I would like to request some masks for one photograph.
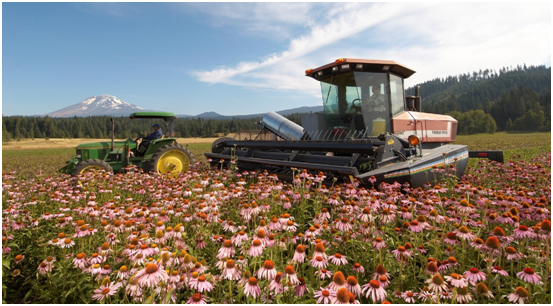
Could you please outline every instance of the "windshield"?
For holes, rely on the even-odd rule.
[[[344,135],[353,134],[352,131],[356,131],[358,135],[376,136],[387,131],[391,132],[390,113],[390,91],[387,73],[355,72],[344,73],[346,74],[334,75],[321,81],[321,88],[327,128],[337,131]],[[394,94],[397,90],[394,87]]]

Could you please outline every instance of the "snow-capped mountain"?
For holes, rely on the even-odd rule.
[[[145,109],[123,101],[114,96],[108,95],[99,95],[90,97],[77,104],[69,106],[59,110],[46,114],[51,117],[71,117],[78,116],[76,117],[99,116],[105,115],[112,116],[126,116],[134,112],[141,111],[145,111]]]

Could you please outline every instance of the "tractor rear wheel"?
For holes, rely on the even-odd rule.
[[[78,163],[72,171],[71,174],[73,176],[79,175],[91,170],[96,169],[96,170],[103,169],[107,172],[113,172],[112,168],[108,163],[103,160],[97,159],[89,159],[91,160],[82,161]]]
[[[163,175],[167,175],[171,177],[177,177],[180,173],[184,173],[189,170],[189,165],[195,165],[195,160],[193,154],[186,148],[180,144],[172,143],[164,146],[154,153],[151,160],[144,165],[144,172],[156,172]]]

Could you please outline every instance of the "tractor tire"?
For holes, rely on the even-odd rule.
[[[195,160],[193,154],[185,147],[179,144],[172,143],[164,146],[154,153],[151,160],[143,165],[143,170],[146,172],[151,172],[158,173],[162,175],[167,175],[171,177],[175,177],[182,173],[184,173],[188,171],[190,165],[195,165]]]
[[[216,153],[219,154],[224,152],[226,148],[219,145],[222,143],[228,141],[235,141],[237,140],[231,137],[222,137],[215,140],[212,145],[212,153]]]
[[[77,175],[85,173],[87,171],[94,169],[103,169],[107,172],[113,172],[112,168],[108,163],[103,160],[97,159],[89,159],[91,160],[82,161],[78,163],[72,171],[71,174],[73,176],[77,176]]]

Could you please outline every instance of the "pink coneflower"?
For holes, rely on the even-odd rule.
[[[24,260],[25,256],[20,254],[18,255],[16,255],[14,259],[14,262],[17,264],[21,263]]]
[[[518,240],[520,240],[528,238],[532,239],[534,238],[536,234],[530,231],[527,226],[523,225],[519,225],[519,227],[513,231],[513,237]]]
[[[529,297],[529,292],[524,288],[520,286],[515,289],[515,292],[511,293],[507,295],[509,302],[523,304],[528,301]]]
[[[446,281],[450,283],[453,287],[462,288],[462,287],[466,287],[467,285],[466,279],[461,275],[456,273],[451,273],[451,275],[450,276],[446,276]]]
[[[202,275],[198,277],[197,281],[194,286],[192,286],[190,287],[200,292],[210,292],[214,287],[208,280],[207,282],[205,275]]]
[[[234,280],[240,280],[241,276],[240,272],[236,266],[234,260],[230,259],[226,261],[224,268],[222,272],[222,277],[223,279]]]
[[[330,262],[334,264],[335,265],[343,265],[347,264],[347,260],[346,256],[344,256],[338,253],[336,253],[336,254],[329,257]]]
[[[350,298],[349,293],[346,288],[341,288],[336,291],[336,296],[333,300],[332,303],[335,304],[349,304],[350,300]]]
[[[312,255],[313,257],[320,256],[326,260],[327,258],[328,260],[328,256],[325,252],[325,248],[322,242],[318,242],[315,247],[315,249],[313,255]]]
[[[499,274],[499,275],[508,277],[509,275],[509,273],[501,268],[502,267],[496,266],[494,265],[492,268],[492,273]]]
[[[261,295],[261,290],[258,284],[258,282],[256,278],[254,277],[250,277],[247,283],[245,284],[244,289],[244,294],[247,296],[253,296],[254,299]]]
[[[323,268],[317,271],[315,271],[315,275],[319,277],[321,279],[331,278],[333,273],[332,271],[327,270]]]
[[[434,274],[432,278],[425,282],[429,283],[428,289],[433,292],[437,294],[441,294],[443,292],[448,290],[448,287],[444,280],[441,276],[440,274]]]
[[[465,226],[461,226],[461,227],[453,232],[456,236],[464,240],[471,241],[476,238],[476,236],[470,232],[470,230]]]
[[[137,272],[135,276],[138,280],[139,286],[151,288],[157,286],[160,282],[164,282],[169,280],[169,276],[168,276],[167,272],[154,263],[147,263],[145,268]]]
[[[234,245],[238,247],[242,245],[242,243],[248,239],[248,235],[243,231],[239,231],[236,235],[231,238],[231,242],[232,241]]]
[[[518,260],[524,258],[524,255],[516,250],[514,247],[510,246],[509,246],[505,248],[506,259],[507,261]]]
[[[110,282],[105,285],[101,285],[99,289],[94,290],[94,295],[93,293],[92,299],[95,300],[100,301],[107,297],[114,295],[121,286],[121,282]]]
[[[331,219],[330,213],[329,213],[327,208],[323,208],[322,207],[321,212],[319,215],[319,220],[323,221],[327,221]]]
[[[90,272],[93,275],[97,275],[101,274],[102,270],[102,266],[99,264],[95,264],[93,265],[92,266]]]
[[[297,275],[293,266],[289,265],[287,266],[286,266],[284,275],[286,280],[290,282],[291,284],[295,286],[295,285],[299,284],[299,280]]]
[[[386,288],[390,283],[387,277],[385,276],[381,276],[378,278],[379,284],[380,282],[381,287]]]
[[[424,229],[419,223],[417,220],[413,220],[409,223],[409,227],[408,228],[411,232],[416,233],[422,232]]]
[[[476,283],[477,282],[486,280],[486,275],[485,273],[480,271],[477,268],[473,267],[474,268],[470,268],[468,271],[464,272],[464,276],[467,280],[469,282],[474,286]]]
[[[111,266],[109,265],[104,265],[101,270],[100,274],[105,275],[107,275],[111,273],[112,271]]]
[[[220,259],[225,258],[229,258],[235,255],[235,251],[233,246],[231,240],[225,240],[222,247],[219,250],[217,256]]]
[[[362,266],[358,263],[354,263],[353,267],[352,265],[352,270],[357,273],[364,273],[365,271],[364,267]]]
[[[284,276],[285,275],[281,272],[278,272],[274,279],[270,282],[269,286],[269,290],[271,290],[275,292],[275,294],[278,294],[286,292],[288,289],[288,287],[282,285],[281,281]]]
[[[320,256],[316,256],[310,261],[309,262],[311,266],[317,269],[323,269],[327,267],[328,265],[328,260],[326,260],[322,257]]]
[[[289,232],[295,232],[298,226],[299,225],[291,220],[288,220],[283,226],[282,224],[282,229]]]
[[[254,257],[256,257],[262,254],[264,248],[263,247],[262,243],[257,239],[255,239],[254,241],[253,239],[252,245],[248,251],[248,255]]]
[[[297,286],[294,287],[294,291],[295,295],[299,297],[303,297],[307,289],[307,286],[304,278],[300,277],[298,278],[300,282]]]
[[[73,260],[73,263],[76,268],[83,269],[87,268],[89,265],[89,263],[87,259],[87,255],[84,253],[78,253]]]
[[[304,245],[299,244],[296,248],[295,251],[294,255],[292,260],[298,263],[303,263],[305,260],[305,249],[306,249]]]
[[[336,293],[335,291],[331,289],[327,289],[320,287],[320,291],[314,291],[314,298],[317,298],[317,304],[323,303],[326,304],[332,303],[332,302],[336,297]]]
[[[467,303],[471,301],[472,301],[472,297],[469,292],[468,287],[464,286],[466,287],[460,287],[456,289],[456,297],[455,299],[457,303]]]
[[[518,273],[517,274],[518,277],[525,282],[533,284],[539,284],[541,280],[541,278],[539,275],[535,274],[534,270],[531,268],[525,268],[524,270]]]
[[[353,228],[348,219],[344,217],[337,222],[336,223],[336,228],[341,231],[343,232],[347,232],[351,230]]]
[[[425,291],[423,290],[422,292],[418,294],[418,298],[424,302],[422,303],[428,304],[432,304],[437,302],[438,297],[439,296],[431,292]]]
[[[450,232],[445,236],[444,241],[446,243],[452,245],[459,245],[460,243],[457,239],[456,233]]]
[[[117,278],[121,280],[126,280],[129,276],[130,274],[127,266],[124,265],[120,267],[118,272],[117,274]]]
[[[415,298],[417,297],[418,293],[415,293],[411,291],[407,291],[403,293],[402,292],[402,297],[406,303],[415,303]]]
[[[370,280],[369,284],[364,285],[362,290],[366,295],[368,299],[370,295],[373,302],[374,304],[377,301],[383,302],[386,299],[387,293],[385,289],[381,287],[379,282],[375,280]]]
[[[207,304],[208,300],[208,297],[200,293],[195,293],[187,300],[186,304]]]
[[[358,283],[357,278],[353,276],[348,276],[348,278],[346,280],[346,289],[350,292],[359,297],[360,296],[362,292],[362,288],[361,287]]]
[[[380,250],[386,247],[386,244],[384,240],[380,237],[376,237],[372,244],[372,245],[375,249]]]
[[[274,279],[276,277],[277,271],[274,267],[274,263],[270,260],[266,260],[263,265],[257,272],[257,277],[261,279],[265,279],[270,280]]]
[[[469,243],[471,247],[472,247],[477,250],[482,251],[480,250],[485,251],[487,250],[487,246],[485,244],[484,240],[480,238],[475,238],[477,239],[474,239]]]
[[[487,286],[483,283],[481,282],[477,284],[474,289],[474,293],[478,296],[482,296],[487,298],[490,299],[494,299],[494,296]]]
[[[372,274],[372,278],[376,280],[379,280],[381,276],[385,276],[388,280],[390,277],[389,273],[388,273],[383,265],[379,264],[376,268],[375,271],[376,272]]]
[[[396,250],[392,251],[392,253],[398,261],[406,261],[411,256],[410,252],[408,252],[404,246],[399,246]]]
[[[42,261],[37,268],[37,270],[39,273],[39,274],[43,275],[47,273],[52,271],[53,265],[49,263],[45,262],[47,261]]]

